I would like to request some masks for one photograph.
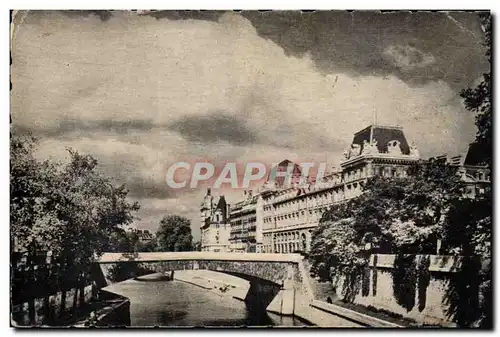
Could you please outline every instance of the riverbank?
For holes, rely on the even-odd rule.
[[[99,293],[99,307],[91,312],[83,319],[72,325],[74,327],[125,327],[130,326],[130,300],[127,298],[111,292],[100,290]]]
[[[230,296],[239,300],[244,300],[248,292],[250,285],[248,281],[229,275],[208,270],[182,270],[180,271],[175,271],[174,276],[174,280],[180,281],[200,287],[204,289],[209,290],[221,296]]]
[[[181,270],[174,272],[174,282],[179,282],[197,287],[220,298],[233,298],[244,302],[250,287],[249,282],[240,278],[218,272],[207,270]],[[352,318],[353,313],[345,314],[346,309],[339,313],[340,307],[318,301],[313,301],[316,302],[305,306],[297,307],[293,316],[285,316],[274,314],[267,312],[267,315],[272,316],[275,322],[280,322],[276,325],[282,326],[281,321],[285,319],[302,321],[306,325],[320,327],[333,327],[348,328],[371,326],[370,322],[363,324],[358,317]],[[130,280],[124,283],[137,282],[146,283],[156,281],[160,282],[166,278],[165,274],[157,273],[139,277],[134,280]],[[170,281],[165,282],[170,283]]]

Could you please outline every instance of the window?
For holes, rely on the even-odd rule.
[[[301,239],[301,247],[302,245],[301,249],[304,251],[306,251],[306,247],[307,249],[306,244],[307,244],[306,241],[306,235],[303,233],[302,232]]]

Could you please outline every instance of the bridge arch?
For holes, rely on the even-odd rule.
[[[109,267],[120,263],[126,263],[140,265],[143,269],[164,273],[177,270],[190,270],[203,269],[222,272],[234,273],[238,273],[243,276],[254,277],[280,285],[286,280],[292,279],[298,272],[298,264],[303,258],[298,254],[272,254],[250,253],[222,253],[200,252],[175,252],[159,253],[105,253],[98,262],[103,267],[103,272],[106,272]]]
[[[291,308],[286,309],[287,313],[293,313],[294,291],[290,288],[298,278],[299,269],[298,264],[302,258],[299,254],[214,253],[204,252],[185,252],[181,253],[108,253],[103,255],[97,265],[101,287],[108,285],[109,283],[120,282],[138,275],[131,275],[123,274],[124,278],[112,280],[109,273],[121,266],[130,266],[142,275],[150,273],[161,273],[168,274],[173,271],[180,270],[210,270],[236,276],[249,281],[250,287],[244,301],[248,306],[265,310],[277,296],[285,291],[292,294],[291,303]],[[283,313],[283,306],[281,302],[280,313]]]

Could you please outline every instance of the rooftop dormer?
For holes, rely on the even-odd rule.
[[[413,143],[410,147],[406,138],[402,127],[394,126],[371,125],[354,134],[354,135],[351,145],[344,153],[344,162],[349,161],[357,157],[365,155],[379,155],[379,154],[392,157],[412,157],[419,158],[419,151]]]

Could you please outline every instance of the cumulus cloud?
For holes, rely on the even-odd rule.
[[[248,11],[243,13],[255,26],[260,36],[270,39],[282,47],[288,55],[300,56],[309,53],[317,69],[326,74],[336,71],[340,71],[353,75],[393,75],[413,86],[417,86],[437,80],[445,81],[456,91],[471,84],[471,80],[490,66],[483,57],[484,53],[479,13],[465,12],[453,12],[452,16],[446,12],[410,12],[398,11],[381,13],[377,11],[325,11],[301,12],[297,11],[265,12]],[[391,45],[407,45],[408,43],[425,54],[432,54],[435,58],[436,67],[414,67],[410,70],[401,71],[400,67],[389,60],[384,54]]]
[[[342,152],[350,143],[353,133],[369,125],[376,115],[378,123],[403,126],[410,142],[415,141],[424,156],[463,151],[474,135],[473,115],[464,110],[455,88],[446,80],[432,76],[442,65],[440,55],[428,48],[394,41],[375,46],[380,49],[371,61],[356,55],[361,71],[347,70],[346,58],[366,51],[358,45],[364,38],[360,25],[370,26],[362,15],[355,16],[356,35],[338,29],[306,31],[312,27],[283,15],[276,15],[274,28],[279,31],[294,22],[294,44],[301,37],[301,51],[271,34],[274,22],[267,13],[258,20],[247,13],[227,13],[185,17],[139,15],[127,12],[115,12],[105,20],[98,16],[70,16],[56,12],[37,12],[28,14],[16,29],[13,45],[11,108],[13,124],[22,129],[30,129],[41,138],[40,157],[63,158],[65,146],[93,154],[104,170],[116,180],[128,184],[133,197],[143,205],[137,225],[155,229],[153,218],[167,212],[181,212],[191,219],[196,234],[199,226],[197,209],[205,190],[171,190],[165,183],[166,169],[174,162],[208,159],[220,165],[228,161],[246,162],[252,160],[273,163],[282,159],[326,161],[332,166],[337,166]],[[430,76],[418,85],[401,75],[401,71],[411,72],[429,71]],[[335,42],[321,58],[315,48],[331,41],[335,36]],[[223,191],[231,202],[242,191]],[[452,77],[467,77],[459,64]],[[389,68],[400,72],[381,72],[379,60]],[[329,16],[321,13],[316,25]]]
[[[403,46],[397,45],[391,45],[384,51],[384,55],[397,67],[403,70],[411,70],[415,68],[422,68],[435,63],[436,59],[432,54],[428,53],[424,53],[416,48],[408,45]]]

